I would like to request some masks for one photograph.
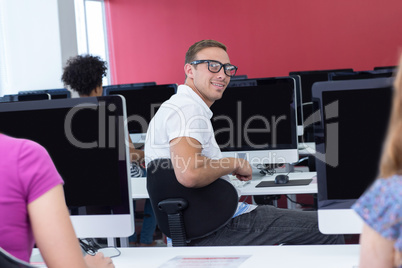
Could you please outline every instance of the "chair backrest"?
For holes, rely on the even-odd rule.
[[[158,207],[159,202],[173,198],[180,198],[186,200],[188,205],[182,212],[187,240],[199,238],[209,235],[227,224],[236,211],[239,198],[236,190],[230,182],[220,178],[205,187],[197,188],[188,188],[179,183],[176,178],[172,164],[171,159],[156,159],[148,164],[147,169],[147,189],[159,228],[166,236],[171,237],[169,227],[167,214],[160,210]]]
[[[0,267],[15,268],[34,268],[38,266],[36,266],[30,265],[30,264],[15,257],[10,254],[2,248],[0,246]]]

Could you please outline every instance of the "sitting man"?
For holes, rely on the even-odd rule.
[[[212,116],[210,108],[213,103],[221,98],[231,78],[237,72],[237,67],[231,64],[227,52],[226,46],[219,42],[212,40],[203,40],[192,45],[186,53],[184,69],[186,77],[184,85],[180,85],[176,94],[164,102],[150,123],[145,144],[145,158],[146,164],[158,158],[170,158],[178,181],[185,187],[202,187],[208,185],[218,178],[233,174],[240,180],[247,181],[252,179],[252,169],[247,160],[236,158],[223,158],[214,136],[214,131],[210,120]],[[317,216],[316,212],[311,211],[307,212],[277,208],[269,205],[259,206],[242,203],[229,223],[214,233],[205,237],[191,241],[189,245],[204,246],[258,245],[291,244],[295,245],[308,244],[330,244],[343,243],[343,236],[330,236],[321,234],[318,229]]]

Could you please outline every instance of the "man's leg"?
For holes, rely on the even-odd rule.
[[[205,246],[212,245],[220,246],[228,245],[269,245],[288,244],[295,245],[318,244],[340,244],[344,243],[343,236],[333,235],[325,235],[319,232],[318,228],[317,215],[316,211],[304,211],[285,209],[281,209],[267,205],[263,205],[257,207],[254,211],[239,216],[232,219],[227,225],[208,237],[192,241],[191,245]]]

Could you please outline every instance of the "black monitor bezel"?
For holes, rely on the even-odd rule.
[[[237,90],[241,91],[245,93],[245,98],[249,97],[247,94],[249,88],[263,88],[264,86],[271,87],[272,85],[261,83],[263,81],[275,84],[278,83],[282,83],[286,84],[293,83],[293,97],[293,101],[291,105],[294,111],[290,113],[292,117],[290,118],[291,136],[292,142],[278,148],[269,147],[257,149],[240,147],[227,149],[228,148],[220,148],[224,152],[230,152],[234,151],[238,152],[254,150],[258,151],[262,151],[269,150],[269,151],[276,150],[292,150],[298,148],[297,131],[297,118],[296,114],[297,106],[295,80],[293,77],[287,76],[282,77],[255,78],[248,79],[248,82],[252,82],[247,86],[235,86],[231,87],[230,84],[226,89],[221,100],[217,100],[215,104],[210,108],[214,113],[214,105],[222,106],[223,104],[219,102],[225,102],[225,93],[230,91],[233,88]],[[211,120],[213,121],[216,115],[214,115]],[[252,109],[252,107],[248,107],[247,109]],[[214,131],[218,131],[215,128]]]
[[[296,119],[297,125],[303,128],[303,117],[302,100],[301,83],[300,76],[296,75],[291,75],[289,76],[270,77],[250,78],[240,78],[235,80],[231,80],[228,86],[229,88],[232,87],[236,87],[255,86],[263,84],[264,81],[268,81],[276,79],[283,79],[289,77],[294,79],[296,92],[297,113],[297,117]],[[303,134],[301,130],[301,133],[298,133],[300,137]]]
[[[24,102],[14,102],[0,103],[0,122],[2,112],[17,112],[22,111],[26,112],[38,110],[45,111],[49,114],[56,109],[67,109],[71,110],[78,107],[86,107],[92,109],[99,107],[100,103],[108,107],[113,104],[116,108],[113,112],[118,121],[110,124],[114,126],[114,131],[116,131],[115,142],[121,142],[117,147],[119,157],[116,164],[116,177],[120,186],[119,193],[119,198],[121,198],[121,203],[115,206],[111,206],[106,212],[103,208],[98,210],[95,205],[90,205],[91,209],[91,215],[127,214],[131,214],[131,192],[129,180],[130,176],[128,167],[129,163],[129,159],[126,146],[125,139],[126,134],[124,134],[127,130],[124,126],[126,116],[125,111],[125,100],[119,96],[108,96],[106,97],[96,97],[76,98],[32,101]],[[74,192],[69,192],[65,190],[66,201],[72,215],[81,215],[81,211],[75,211],[79,208],[75,205],[70,205],[68,196],[75,196]],[[0,132],[19,138],[29,138],[30,135],[13,135],[11,130],[6,130],[0,126]],[[68,181],[72,179],[76,180],[76,178],[69,178],[63,177],[65,184],[65,189]],[[77,170],[76,174],[79,179],[80,168],[71,167],[72,170]],[[46,143],[37,141],[32,139],[40,144],[50,151]],[[108,165],[102,165],[87,168],[108,168]],[[54,134],[55,129],[47,129],[50,133]],[[51,152],[56,152],[58,148],[53,148]],[[94,185],[94,191],[96,191],[96,185]],[[54,144],[52,146],[56,147],[58,145]],[[82,207],[87,207],[87,205],[83,205]]]
[[[344,72],[353,72],[353,68],[341,68],[337,69],[312,70],[300,71],[293,71],[289,72],[289,76],[298,76],[300,79],[301,104],[302,107],[304,132],[300,142],[313,142],[314,137],[313,136],[313,126],[306,124],[306,120],[310,121],[310,117],[314,112],[314,107],[312,104],[312,87],[316,82],[329,81],[329,73]],[[308,89],[305,86],[305,81],[306,77],[310,82],[313,81]],[[317,78],[319,76],[325,76],[325,79]]]
[[[322,97],[324,92],[338,91],[355,90],[379,89],[390,88],[392,92],[393,78],[377,78],[373,79],[347,80],[318,82],[313,85],[312,92],[313,100],[316,105],[319,115],[317,116],[318,120],[314,125],[314,134],[316,146],[316,154],[319,153],[325,157],[326,149],[326,138],[325,127],[322,119],[324,117]],[[317,185],[318,189],[317,200],[319,209],[349,209],[354,202],[358,199],[358,195],[356,198],[340,199],[332,199],[328,197],[326,171],[328,165],[316,156]],[[364,164],[364,160],[361,160],[363,163],[356,162],[356,168],[364,168]],[[373,178],[366,182],[369,186],[374,178]],[[368,187],[364,187],[365,188],[360,190],[363,191]]]
[[[71,92],[65,88],[60,88],[58,89],[53,89],[35,90],[23,91],[19,91],[17,97],[17,101],[33,100],[50,99],[56,99],[71,98]],[[40,96],[44,96],[46,95],[49,97],[44,97],[40,98]]]
[[[127,117],[129,120],[132,115],[128,114],[128,107],[135,107],[136,103],[132,103],[132,101],[131,100],[127,100],[125,97],[123,92],[129,92],[145,90],[149,91],[154,90],[165,88],[168,90],[172,90],[172,95],[176,93],[177,91],[178,85],[176,84],[164,84],[146,85],[132,84],[132,86],[126,86],[122,87],[118,86],[111,87],[104,90],[104,95],[107,96],[119,94],[120,95],[126,99],[127,108]],[[138,131],[133,131],[128,125],[128,130],[130,134],[136,134],[143,133]],[[142,103],[146,100],[140,98],[135,102],[140,102]],[[145,123],[149,124],[150,122],[151,117],[148,122]]]

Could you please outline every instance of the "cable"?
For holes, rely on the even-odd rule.
[[[312,105],[315,103],[313,102],[305,102],[307,103],[302,103],[302,106],[308,105]]]
[[[270,167],[269,165],[259,164],[256,166],[255,167],[260,170],[260,174],[265,175],[263,176],[267,175],[271,176],[276,173],[276,171],[274,167]]]
[[[276,173],[275,167],[273,165],[259,164],[255,166],[255,167],[260,170],[260,174],[264,175],[268,175],[271,176]],[[308,155],[307,157],[301,158],[296,162],[288,164],[293,167],[298,164],[304,161],[309,159]],[[294,168],[291,168],[287,174],[286,174],[287,176],[290,172],[294,172]]]
[[[85,238],[83,239],[78,239],[81,247],[86,253],[92,256],[95,256],[99,250],[110,248],[114,249],[116,252],[116,254],[109,256],[110,258],[117,257],[121,255],[121,253],[119,249],[115,247],[103,247],[98,244],[93,238]]]
[[[293,166],[298,164],[304,161],[309,159],[308,155],[307,157],[302,158],[298,160],[298,161],[291,164]]]
[[[100,247],[95,246],[93,239],[89,238],[85,239],[78,239],[81,247],[86,253],[92,256],[95,256],[99,248]]]

